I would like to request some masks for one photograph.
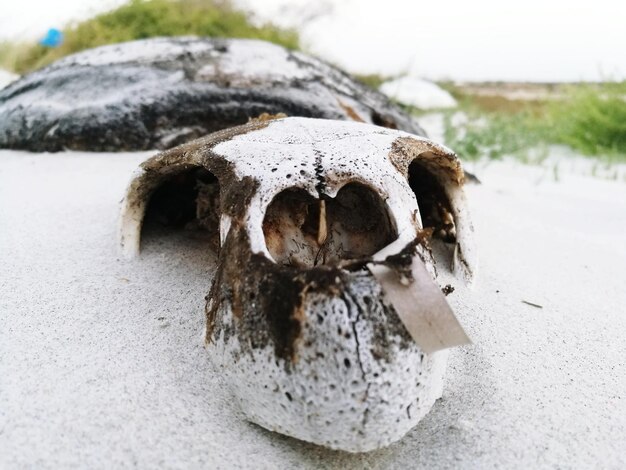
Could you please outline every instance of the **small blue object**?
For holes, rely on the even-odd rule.
[[[63,40],[63,32],[55,28],[50,28],[47,32],[44,38],[40,41],[40,45],[47,47],[51,47],[52,48],[57,47],[62,44]]]

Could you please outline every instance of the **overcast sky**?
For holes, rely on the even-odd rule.
[[[303,26],[303,18],[316,17],[313,21],[305,22],[302,34],[306,47],[313,52],[354,72],[394,74],[408,72],[434,79],[564,81],[626,78],[626,0],[569,1],[553,0],[524,0],[515,2],[500,0],[431,0],[427,2],[404,0],[236,0],[251,9],[262,19]],[[48,27],[60,27],[71,19],[84,17],[123,2],[123,0],[2,0],[0,7],[0,37],[31,36],[42,35]]]

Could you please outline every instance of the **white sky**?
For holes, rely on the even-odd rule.
[[[626,0],[520,0],[515,2],[503,0],[432,0],[426,1],[390,0],[237,0],[242,4],[255,11],[260,18],[288,24],[300,24],[304,16],[331,8],[332,12],[304,25],[303,38],[309,50],[356,73],[379,72],[389,74],[409,72],[433,79],[565,81],[626,78]],[[50,27],[60,27],[70,19],[83,17],[123,2],[116,0],[0,0],[0,37],[33,36],[42,34]]]

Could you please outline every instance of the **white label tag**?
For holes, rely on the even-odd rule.
[[[393,269],[383,264],[368,263],[368,268],[381,285],[383,291],[394,307],[399,317],[418,346],[428,354],[439,350],[471,343],[447,301],[441,289],[433,279],[419,255],[415,254],[412,258],[411,271],[413,279],[406,279]],[[375,259],[384,260],[387,254],[391,254],[394,243],[375,255]]]

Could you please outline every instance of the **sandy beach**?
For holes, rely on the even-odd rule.
[[[460,468],[624,468],[626,424],[626,186],[622,176],[600,178],[566,160],[535,167],[509,161],[467,165],[483,182],[467,188],[476,228],[481,264],[475,290],[451,301],[474,344],[452,350],[443,396],[424,420],[396,445],[363,455],[335,452],[275,434],[242,420],[230,400],[228,389],[213,372],[203,345],[204,299],[211,281],[214,260],[193,231],[170,234],[148,230],[139,259],[123,260],[118,252],[116,232],[119,203],[133,168],[153,152],[117,154],[35,154],[2,150],[0,170],[0,467],[5,468],[154,468]]]

